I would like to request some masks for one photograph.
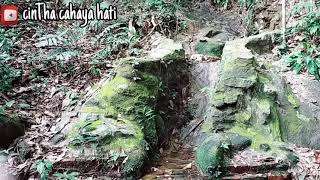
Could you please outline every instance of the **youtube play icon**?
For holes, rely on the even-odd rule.
[[[16,25],[18,22],[18,8],[15,6],[2,6],[1,9],[1,25],[5,26]]]

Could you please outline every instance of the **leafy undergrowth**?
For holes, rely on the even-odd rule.
[[[110,4],[115,6],[126,11],[119,11],[119,19],[112,22],[93,20],[84,28],[79,27],[80,22],[19,22],[19,25],[15,27],[0,27],[0,81],[2,82],[0,86],[0,114],[12,114],[15,112],[30,119],[35,123],[39,123],[43,120],[37,119],[46,114],[49,121],[59,116],[62,101],[67,92],[71,90],[78,94],[96,82],[112,68],[115,61],[120,58],[129,55],[138,56],[143,52],[144,42],[150,35],[154,31],[159,31],[167,35],[181,30],[182,26],[182,22],[175,16],[175,12],[178,6],[175,2],[169,3],[163,0],[145,0],[138,3],[134,3],[124,0],[113,4],[106,1],[101,3],[101,8],[108,8]],[[62,7],[70,2],[89,7],[94,8],[96,1],[70,1],[66,0],[58,4],[47,1],[48,5],[52,7],[57,6]],[[6,4],[15,4],[11,1],[5,1]],[[28,5],[22,3],[21,7]]]
[[[50,174],[50,159],[47,155],[51,153],[58,158],[63,154],[63,150],[43,144],[38,143],[50,140],[54,134],[48,133],[48,129],[55,126],[57,122],[61,121],[61,112],[68,106],[74,106],[92,85],[109,73],[118,59],[129,55],[134,56],[140,56],[146,46],[145,42],[153,32],[157,31],[169,36],[177,33],[184,28],[183,23],[175,14],[178,7],[178,1],[170,2],[162,0],[143,0],[138,3],[124,0],[111,3],[105,1],[101,3],[101,8],[108,8],[111,4],[122,10],[118,12],[119,19],[114,21],[92,21],[84,28],[80,28],[80,22],[63,21],[59,22],[24,22],[20,21],[17,27],[0,27],[0,115],[10,115],[15,114],[33,124],[24,136],[13,144],[10,152],[14,154],[10,157],[11,167],[15,167],[14,172],[23,174],[27,177],[36,174],[46,177]],[[93,7],[97,1],[73,1],[65,0],[56,5],[54,1],[47,1],[49,6],[62,7],[70,2],[96,9]],[[56,176],[59,180],[77,175],[73,173],[62,172]],[[11,1],[5,1],[6,4],[16,4]],[[29,5],[22,2],[21,6]],[[35,165],[33,170],[31,164]]]
[[[292,34],[293,40],[289,40],[289,44],[290,43],[294,42],[291,52],[287,58],[287,61],[292,68],[296,73],[300,73],[306,71],[307,71],[312,75],[316,77],[316,79],[320,80],[320,12],[316,10],[315,5],[311,4],[307,4],[307,15],[303,18],[299,24],[292,29],[290,33]],[[296,11],[298,9],[293,9]]]

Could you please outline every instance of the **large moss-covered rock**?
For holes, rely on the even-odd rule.
[[[102,84],[100,88],[82,105],[79,117],[67,133],[67,139],[69,143],[70,150],[75,157],[89,159],[93,157],[106,161],[106,167],[111,168],[118,167],[124,178],[136,178],[141,170],[148,160],[153,160],[157,151],[157,146],[164,141],[170,126],[173,122],[170,122],[166,114],[168,110],[169,102],[169,97],[167,95],[180,90],[177,84],[185,78],[186,65],[182,45],[169,39],[163,38],[158,36],[153,45],[153,49],[145,56],[141,58],[135,58],[131,57],[120,59],[114,72],[114,76]]]
[[[7,148],[15,139],[24,134],[24,125],[16,118],[12,118],[7,116],[1,115],[0,116],[0,138],[1,136],[0,145],[0,149],[3,148]]]
[[[249,146],[257,151],[270,155],[282,157],[283,154],[288,154],[279,147],[285,146],[282,140],[288,140],[294,143],[302,136],[294,136],[302,132],[302,127],[306,127],[305,123],[297,113],[297,109],[298,103],[292,94],[287,90],[289,89],[279,76],[273,74],[271,70],[261,69],[255,57],[269,51],[271,47],[273,37],[273,33],[266,33],[257,36],[226,42],[223,52],[219,80],[213,90],[213,94],[211,98],[211,106],[208,110],[205,121],[202,126],[202,131],[210,137],[212,133],[220,132],[225,133],[227,137],[219,143],[226,143],[235,144],[230,146],[235,150],[242,150]],[[205,170],[212,166],[208,163],[201,163],[201,159],[199,156],[196,163],[201,164],[200,169]],[[199,145],[197,152],[197,158],[203,151],[203,145]],[[268,145],[268,152],[262,152],[260,147]],[[216,155],[208,154],[207,159],[216,159]],[[217,145],[211,145],[212,149]],[[206,141],[211,142],[208,138]],[[220,166],[223,166],[222,161]]]
[[[217,178],[227,173],[225,166],[228,162],[227,161],[228,157],[234,152],[245,149],[250,146],[252,142],[249,138],[233,133],[211,133],[204,141],[199,144],[196,154],[196,159],[197,165],[200,171],[205,175],[211,179]]]
[[[198,149],[196,153],[196,158],[197,164],[202,173],[210,177],[219,177],[223,170],[222,167],[223,162],[224,164],[224,149],[223,144],[222,144],[225,140],[223,136],[219,134],[214,134],[206,139],[198,148]]]

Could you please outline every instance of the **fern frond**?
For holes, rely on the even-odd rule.
[[[47,34],[49,35],[45,35],[39,38],[37,43],[34,44],[35,46],[39,48],[43,47],[52,46],[56,46],[65,44],[68,41],[62,37],[60,36],[62,35],[52,34]]]
[[[61,48],[56,48],[58,49],[54,49],[50,51],[49,51],[48,55],[48,59],[51,60],[61,61],[68,62],[71,58],[78,57],[79,55],[79,51],[77,50],[73,50]]]

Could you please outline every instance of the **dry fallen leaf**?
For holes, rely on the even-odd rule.
[[[54,114],[49,111],[45,111],[44,114],[51,117],[55,117],[55,114]]]
[[[316,150],[314,153],[315,159],[317,164],[320,164],[320,150]]]
[[[192,163],[187,164],[184,168],[183,166],[183,170],[190,169],[192,168]]]

